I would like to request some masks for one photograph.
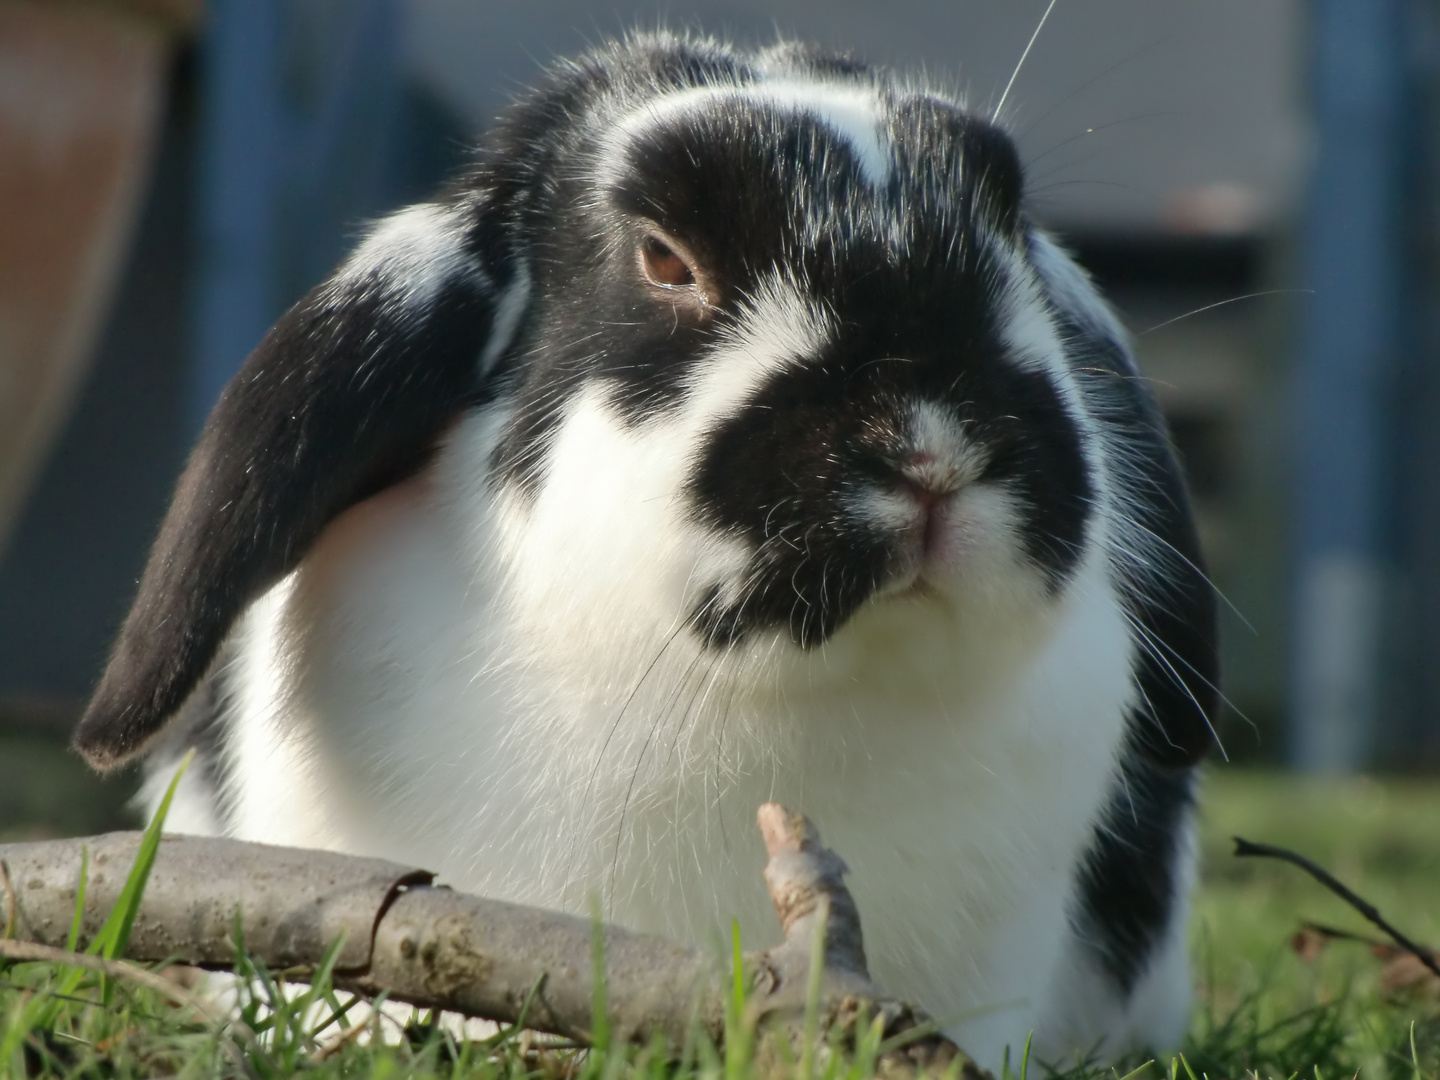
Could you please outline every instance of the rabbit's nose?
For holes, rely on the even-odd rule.
[[[962,476],[957,468],[940,460],[933,454],[927,451],[915,451],[906,456],[899,469],[902,489],[928,509],[945,499],[961,486]]]

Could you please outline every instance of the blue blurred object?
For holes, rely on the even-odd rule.
[[[214,0],[202,48],[202,70],[195,355],[191,402],[194,430],[198,430],[219,392],[284,308],[329,270],[352,242],[356,225],[392,204],[389,164],[401,97],[399,63],[400,19],[393,0]]]
[[[1314,0],[1313,91],[1317,146],[1302,240],[1303,284],[1313,291],[1302,306],[1295,384],[1295,626],[1289,754],[1296,765],[1312,771],[1350,771],[1370,762],[1377,749],[1382,627],[1387,619],[1385,593],[1392,565],[1395,382],[1403,337],[1406,246],[1402,232],[1407,108],[1406,0]]]

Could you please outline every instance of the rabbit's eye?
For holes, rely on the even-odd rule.
[[[646,237],[641,246],[641,257],[645,274],[651,283],[664,288],[682,288],[695,286],[696,279],[689,265],[667,245],[656,237]]]

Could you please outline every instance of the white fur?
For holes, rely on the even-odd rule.
[[[377,854],[432,867],[456,887],[583,912],[592,890],[619,921],[704,942],[736,915],[748,944],[774,940],[752,819],[756,804],[773,797],[803,808],[851,863],[874,975],[891,990],[923,1001],[979,1060],[991,1062],[1051,1019],[1044,1012],[1064,949],[1070,880],[1106,786],[1130,688],[1127,627],[1101,565],[1087,565],[1060,611],[1045,612],[1022,585],[965,598],[897,597],[875,601],[815,656],[799,656],[782,641],[758,643],[733,659],[709,660],[687,633],[673,638],[690,570],[705,553],[627,516],[674,514],[659,472],[640,478],[623,514],[591,505],[605,520],[553,513],[544,496],[525,527],[496,502],[466,515],[467,496],[446,497],[489,447],[485,422],[458,431],[437,481],[350,513],[299,573],[247,617],[244,652],[302,657],[304,662],[267,673],[255,714],[244,713],[230,748],[238,836]],[[653,559],[657,596],[635,597],[612,560]],[[594,453],[598,411],[592,403],[565,426]],[[562,433],[555,468],[580,482],[585,464],[570,457]],[[558,504],[584,487],[552,478]],[[624,435],[612,426],[613,451],[625,455]],[[283,728],[267,710],[285,700]],[[454,581],[473,582],[462,606]]]
[[[696,365],[685,410],[691,422],[680,427],[693,431],[695,424],[712,424],[734,413],[772,376],[790,366],[810,362],[833,338],[835,332],[831,319],[808,298],[799,284],[778,274],[765,277],[751,295],[744,298],[745,317],[725,331],[707,361]]]
[[[631,137],[668,125],[683,113],[697,113],[731,99],[808,115],[822,122],[851,148],[867,182],[877,188],[884,184],[891,170],[891,151],[874,89],[814,81],[802,81],[780,78],[744,86],[716,86],[687,89],[663,95],[626,116],[618,126],[618,133]],[[615,138],[610,163],[624,142]]]
[[[529,302],[531,291],[531,276],[528,268],[521,264],[515,270],[513,279],[502,294],[497,304],[493,327],[479,360],[479,374],[482,378],[490,373],[497,362],[511,345]]]
[[[167,817],[167,830],[202,835],[219,835],[223,833],[223,825],[216,812],[216,800],[218,795],[204,777],[200,768],[192,767],[186,771],[176,788]],[[135,807],[149,809],[159,806],[175,775],[170,768],[148,771],[133,801]]]
[[[361,282],[378,289],[402,313],[425,312],[444,284],[467,272],[485,281],[484,270],[466,253],[457,209],[434,204],[420,204],[396,212],[374,223],[365,239],[342,265],[331,286],[338,293]]]
[[[910,407],[910,437],[914,453],[928,455],[930,459],[922,464],[907,465],[902,470],[911,480],[934,490],[956,491],[977,478],[984,469],[988,456],[982,448],[966,437],[963,427],[948,409],[929,401],[916,401]]]

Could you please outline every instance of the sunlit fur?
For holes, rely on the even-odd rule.
[[[893,993],[919,1001],[981,1062],[994,1068],[1034,1030],[1036,1053],[1051,1060],[1177,1040],[1189,998],[1182,929],[1190,862],[1187,815],[1180,887],[1166,931],[1128,996],[1102,970],[1075,915],[1076,876],[1113,788],[1144,647],[1127,597],[1168,578],[1172,558],[1154,538],[1129,434],[1112,417],[1112,382],[1075,365],[1061,317],[1123,350],[1123,333],[1082,272],[1050,240],[1028,226],[1019,237],[979,230],[1004,272],[994,299],[1010,364],[1044,375],[1077,431],[1093,493],[1082,543],[1060,587],[1024,554],[1017,489],[984,478],[987,447],[933,400],[906,402],[923,482],[948,492],[933,549],[904,560],[830,637],[805,650],[780,626],[716,645],[694,631],[694,609],[744,598],[753,546],[740,535],[704,524],[686,494],[700,445],[769,383],[846,334],[797,269],[764,277],[687,375],[678,403],[636,422],[620,407],[621,385],[596,377],[544,403],[558,415],[540,446],[534,490],[494,469],[517,403],[504,387],[453,424],[427,467],[333,520],[293,573],[250,606],[223,652],[219,792],[210,800],[197,773],[170,827],[377,855],[428,867],[457,888],[585,913],[596,900],[607,919],[689,940],[717,941],[734,916],[749,947],[776,940],[753,816],[771,798],[806,812],[850,865],[873,975]],[[588,115],[599,141],[592,176],[611,175],[620,133],[662,129],[675,117],[732,97],[779,105],[817,119],[854,150],[872,190],[895,168],[883,127],[892,89],[819,76],[771,58],[772,81],[601,100]],[[367,282],[417,321],[445,277],[495,274],[462,256],[439,208],[407,209],[377,226],[336,280]],[[809,207],[807,243],[840,228],[871,229],[905,258],[913,214],[957,214],[955,207],[912,205],[884,213],[861,200],[851,207]],[[845,510],[903,547],[919,513],[898,487],[857,481]],[[522,314],[538,277],[521,255],[481,366],[526,362]]]

